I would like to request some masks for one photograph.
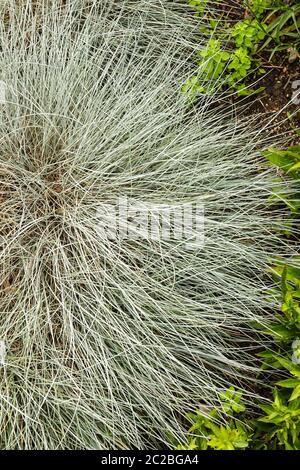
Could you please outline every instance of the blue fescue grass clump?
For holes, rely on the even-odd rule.
[[[203,96],[195,109],[188,106],[180,90],[190,71],[188,58],[193,52],[194,21],[182,12],[181,5],[170,2],[102,2],[100,9],[96,2],[32,2],[28,0],[3,9],[4,21],[1,25],[1,79],[7,84],[6,103],[1,105],[0,151],[0,245],[0,339],[5,342],[7,352],[4,365],[0,365],[0,448],[5,449],[95,449],[156,448],[167,444],[169,433],[181,441],[185,428],[182,418],[188,410],[218,402],[219,391],[238,383],[242,388],[256,376],[252,350],[261,345],[252,337],[251,323],[260,321],[268,315],[269,303],[265,295],[271,281],[262,274],[270,255],[277,253],[280,243],[274,229],[281,224],[282,211],[268,208],[268,199],[274,184],[271,170],[264,167],[256,148],[265,146],[262,136],[252,125],[236,118],[231,107],[223,107]],[[162,240],[111,240],[97,229],[95,208],[114,201],[121,195],[157,204],[203,202],[205,206],[205,247],[188,251],[181,242]]]

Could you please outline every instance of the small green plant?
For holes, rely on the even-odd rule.
[[[293,178],[298,179],[300,175],[300,144],[289,147],[287,150],[282,149],[272,148],[265,152],[264,151],[264,156],[268,159],[271,164],[283,170],[289,174]]]
[[[271,2],[272,8],[267,11],[264,20],[267,27],[266,32],[267,34],[265,40],[260,46],[259,51],[266,49],[270,51],[270,61],[274,54],[279,51],[288,51],[290,60],[294,60],[300,57],[300,5],[298,0],[297,0],[288,5],[287,2],[281,1],[275,1]]]
[[[246,49],[249,49],[253,52],[260,41],[264,39],[266,35],[266,26],[257,19],[247,19],[242,21],[237,22],[232,29],[231,34],[235,41],[236,47],[242,47]]]
[[[276,51],[280,51],[287,50],[291,59],[299,58],[300,36],[299,32],[300,18],[300,5],[298,0],[292,0],[288,2],[283,0],[245,0],[244,4],[252,17],[255,18],[264,29],[265,33],[264,42],[262,42],[258,51],[266,49],[270,51],[270,61]]]
[[[259,405],[265,414],[258,421],[258,429],[268,438],[264,440],[278,447],[282,447],[286,450],[300,450],[300,438],[299,440],[300,429],[300,367],[291,361],[281,357],[276,357],[277,361],[289,372],[295,377],[285,379],[276,383],[277,387],[273,391],[273,402],[270,404]],[[260,422],[265,425],[260,426]]]
[[[198,58],[197,62],[198,68],[196,74],[186,81],[183,87],[182,91],[188,94],[191,101],[195,100],[198,94],[205,93],[211,94],[217,90],[226,86],[235,91],[239,95],[245,95],[252,94],[254,90],[249,89],[243,82],[254,64],[260,73],[264,72],[259,66],[259,61],[253,59],[251,55],[259,43],[265,36],[265,27],[256,19],[246,19],[235,24],[233,28],[228,28],[224,36],[229,44],[229,49],[226,51],[222,45],[224,38],[210,39],[204,49],[198,52]],[[203,6],[203,2],[194,1],[189,3],[197,8],[197,15],[202,14],[207,2]],[[215,28],[215,21],[210,17],[209,26]],[[202,11],[199,9],[201,4]],[[254,92],[261,91],[260,89]]]
[[[271,334],[274,340],[274,349],[260,353],[260,357],[264,359],[264,367],[274,367],[278,370],[282,370],[290,376],[276,382],[273,394],[274,400],[271,405],[262,405],[261,407],[266,415],[260,418],[259,422],[264,424],[264,430],[272,441],[276,441],[287,450],[300,450],[300,444],[299,438],[300,430],[300,362],[299,348],[300,340],[300,278],[299,257],[295,255],[289,264],[280,259],[271,269],[277,281],[277,288],[273,289],[273,293],[279,298],[281,306],[280,312],[275,316],[275,320],[268,323],[264,329],[266,333]],[[300,196],[297,187],[299,183],[300,169],[300,145],[295,145],[284,150],[273,148],[264,153],[270,164],[277,167],[281,174],[281,178],[289,178],[296,183],[293,190],[285,194],[280,191],[274,193],[273,201],[284,203],[290,210],[294,223],[299,223]],[[292,224],[289,236],[295,233]]]
[[[276,315],[274,322],[268,323],[268,327],[265,331],[273,336],[277,342],[288,342],[300,338],[300,256],[294,256],[289,264],[278,258],[270,270],[274,276],[278,287],[271,291],[279,300],[281,304],[281,309],[280,313]],[[271,148],[263,153],[270,164],[276,167],[280,175],[280,179],[289,179],[291,183],[288,191],[283,191],[281,186],[277,185],[273,190],[272,196],[270,200],[272,204],[283,204],[289,209],[291,216],[291,221],[289,224],[289,230],[284,233],[289,236],[294,236],[298,229],[300,208],[300,193],[298,188],[300,175],[300,145],[295,145],[285,149]]]
[[[178,446],[179,449],[191,449],[204,450],[210,448],[216,450],[236,450],[245,449],[266,450],[273,449],[300,450],[300,276],[299,257],[294,257],[293,264],[288,264],[279,259],[271,269],[276,281],[276,287],[272,290],[272,294],[281,304],[280,310],[273,320],[259,326],[266,333],[272,336],[274,342],[272,347],[258,354],[262,361],[262,370],[268,369],[275,375],[272,386],[272,400],[268,402],[255,402],[262,412],[257,418],[251,419],[245,407],[241,393],[235,391],[232,387],[220,396],[220,406],[212,410],[205,415],[203,411],[198,410],[195,415],[189,415],[193,422],[187,437],[187,444]],[[299,182],[300,164],[300,145],[295,145],[286,150],[270,149],[264,153],[270,163],[285,172],[282,176],[290,177]],[[292,214],[298,214],[294,202],[295,194],[291,193],[284,198],[276,193],[271,202],[279,200],[290,208]],[[293,198],[293,204],[289,201]]]
[[[237,48],[233,53],[231,57],[231,61],[228,66],[228,69],[230,72],[227,77],[227,81],[228,85],[235,86],[237,87],[237,83],[242,79],[246,77],[248,72],[251,67],[251,60],[246,49],[242,48]],[[241,89],[241,85],[244,89],[246,87],[240,84],[237,89]]]
[[[189,5],[195,9],[196,11],[196,16],[202,16],[204,13],[209,0],[189,0]]]
[[[213,94],[218,88],[222,88],[226,85],[233,89],[240,95],[245,95],[252,94],[254,90],[249,89],[241,82],[248,74],[252,64],[251,59],[246,48],[237,48],[232,52],[226,51],[222,49],[220,40],[215,39],[211,39],[205,48],[198,53],[198,68],[197,73],[187,80],[182,87],[182,92],[187,94],[192,102],[196,99],[197,95],[202,93]],[[261,88],[255,91],[255,92],[261,91]]]
[[[195,101],[201,93],[211,94],[218,90],[226,88],[240,95],[247,95],[263,91],[263,87],[253,90],[245,84],[245,80],[248,75],[255,77],[265,73],[259,53],[264,49],[270,51],[270,60],[276,51],[286,49],[293,60],[299,56],[299,45],[300,5],[295,4],[287,6],[282,0],[245,0],[242,6],[245,10],[245,18],[233,24],[227,17],[209,10],[210,1],[206,0],[190,0],[189,4],[195,9],[195,15],[202,17],[207,26],[201,26],[201,31],[208,34],[209,39],[207,45],[204,49],[198,52],[197,69],[194,75],[185,82],[182,91],[187,94],[190,101]]]
[[[240,421],[235,419],[234,416],[245,411],[245,407],[241,402],[241,392],[236,391],[231,387],[220,396],[220,407],[212,410],[206,414],[199,409],[193,414],[187,415],[193,423],[188,432],[188,440],[187,444],[177,446],[177,450],[204,450],[208,449],[219,450],[241,450],[248,447],[252,436],[251,432]],[[217,424],[222,416],[227,416],[226,424]]]
[[[194,100],[198,93],[213,93],[216,87],[216,84],[220,78],[224,73],[227,64],[230,58],[230,54],[228,52],[221,49],[221,44],[219,40],[211,39],[205,48],[198,53],[199,59],[198,64],[199,66],[197,74],[192,76],[191,78],[186,81],[182,89],[183,93],[188,93],[190,99]]]
[[[277,360],[288,372],[292,373],[292,378],[285,379],[274,384],[272,403],[257,403],[263,413],[256,419],[250,419],[243,404],[238,408],[231,407],[226,413],[223,406],[213,409],[207,416],[200,410],[187,416],[194,422],[187,435],[187,443],[178,445],[177,450],[242,450],[246,449],[261,450],[275,449],[294,450],[300,450],[300,367],[285,359],[277,356]],[[221,417],[225,418],[226,424],[217,424]],[[231,387],[229,393],[235,392]]]
[[[263,367],[272,367],[286,372],[289,376],[275,383],[273,394],[274,399],[272,404],[260,405],[266,416],[259,418],[259,423],[263,423],[263,429],[267,434],[269,439],[288,450],[300,450],[300,444],[300,358],[299,354],[300,322],[300,278],[299,257],[294,257],[289,264],[280,259],[271,269],[277,281],[277,288],[273,289],[273,294],[279,298],[281,306],[280,311],[275,317],[274,321],[268,323],[264,329],[265,333],[271,334],[274,340],[274,348],[259,354],[264,360]],[[269,163],[282,171],[281,178],[290,178],[298,184],[300,173],[300,145],[294,145],[285,150],[273,148],[264,153]],[[296,187],[295,190],[283,195],[282,191],[275,192],[273,201],[283,203],[288,207],[295,222],[299,220],[300,199]]]
[[[292,235],[294,224],[298,222],[300,210],[300,187],[298,183],[300,176],[300,144],[289,147],[288,149],[283,149],[271,148],[263,153],[271,165],[277,167],[278,171],[281,175],[281,178],[289,178],[295,184],[290,184],[289,190],[283,190],[281,186],[279,185],[274,186],[273,192],[271,200],[276,202],[283,203],[287,206],[291,214],[291,223],[289,228],[286,232],[286,235]]]
[[[274,1],[270,0],[244,0],[244,5],[248,11],[250,11],[252,15],[258,18],[269,8]]]
[[[271,334],[276,341],[287,342],[298,339],[300,336],[300,268],[293,266],[279,264],[270,269],[279,280],[281,288],[276,290],[279,291],[281,299],[281,312],[275,316],[275,321],[268,323],[268,326],[265,330],[266,333]],[[296,259],[293,261],[296,262],[300,260]],[[275,288],[275,294],[277,293]]]

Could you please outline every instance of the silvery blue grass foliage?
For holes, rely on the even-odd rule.
[[[6,103],[1,104],[0,151],[0,282],[0,339],[5,349],[5,359],[0,366],[0,445],[2,449],[98,449],[153,448],[166,445],[171,434],[181,441],[185,426],[183,416],[200,405],[210,406],[218,402],[218,393],[232,384],[245,386],[256,378],[252,349],[260,345],[251,332],[251,321],[263,321],[270,307],[265,295],[270,282],[263,273],[271,254],[281,250],[276,232],[282,213],[269,208],[267,203],[273,184],[270,171],[265,169],[257,149],[265,145],[261,132],[234,116],[233,110],[204,97],[193,110],[179,91],[189,71],[189,57],[193,52],[193,21],[173,2],[99,2],[33,2],[11,2],[2,8],[0,79],[6,83]],[[188,251],[179,240],[112,240],[97,230],[96,215],[98,205],[112,203],[121,195],[157,204],[181,204],[201,201],[205,206],[205,247]]]

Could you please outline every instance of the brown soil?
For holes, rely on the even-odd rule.
[[[293,87],[293,82],[300,81],[300,58],[291,57],[289,50],[285,50],[277,53],[270,60],[270,51],[266,51],[256,57],[261,60],[261,67],[266,70],[266,74],[255,79],[253,75],[248,78],[248,85],[252,88],[265,87],[264,91],[258,94],[242,99],[237,97],[233,98],[235,102],[241,102],[246,105],[243,109],[246,115],[252,115],[259,114],[272,124],[270,129],[268,125],[268,132],[270,135],[284,135],[291,144],[300,141],[295,129],[300,129],[300,94],[298,98],[298,104],[292,101],[292,97],[296,90]],[[227,23],[233,24],[250,16],[249,11],[241,5],[240,0],[227,0],[219,5],[219,12]],[[284,0],[287,5],[291,4],[293,0]],[[252,86],[254,81],[257,81],[256,86]],[[297,87],[300,92],[300,82]]]
[[[273,119],[272,126],[269,133],[277,135],[285,135],[292,143],[299,142],[299,136],[296,134],[295,129],[300,129],[300,94],[298,98],[298,105],[292,98],[297,90],[293,86],[298,79],[300,81],[300,60],[298,59],[291,63],[289,62],[287,53],[277,53],[273,58],[271,64],[266,57],[262,58],[263,66],[267,73],[259,80],[258,87],[265,87],[265,90],[256,96],[248,97],[242,101],[248,106],[247,111],[248,114],[262,113],[266,114],[268,120]],[[300,92],[300,82],[297,88]]]

